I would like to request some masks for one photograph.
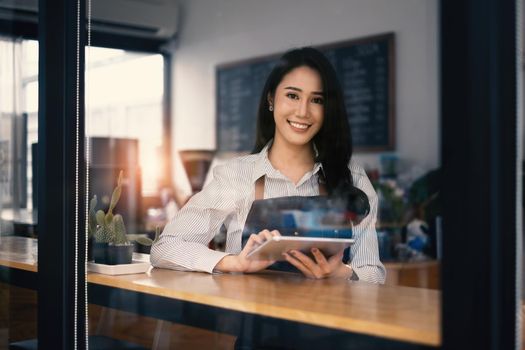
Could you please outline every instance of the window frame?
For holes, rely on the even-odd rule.
[[[521,199],[518,195],[517,118],[524,116],[517,108],[517,1],[483,0],[459,2],[452,0],[441,0],[441,129],[443,176],[442,182],[443,206],[442,317],[443,349],[510,349],[518,347],[518,304],[519,287],[517,283],[521,250],[518,237],[523,229],[517,215]]]
[[[85,306],[86,273],[85,268],[86,250],[76,248],[86,246],[86,236],[80,228],[84,227],[86,206],[85,195],[85,163],[82,156],[84,152],[84,133],[84,50],[86,39],[85,31],[80,30],[85,24],[85,0],[40,0],[39,5],[39,96],[38,110],[39,126],[38,176],[38,282],[38,347],[44,349],[73,349],[86,347],[86,310]]]

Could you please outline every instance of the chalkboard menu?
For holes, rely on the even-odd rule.
[[[360,152],[393,150],[395,146],[395,131],[394,114],[395,110],[394,75],[394,33],[381,35],[315,47],[324,53],[334,66],[344,93],[345,104],[352,131],[354,151]],[[274,55],[217,66],[217,150],[224,152],[250,152],[255,142],[257,110],[264,83],[281,54]]]

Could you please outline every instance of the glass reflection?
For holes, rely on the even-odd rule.
[[[317,46],[393,32],[396,38],[394,93],[391,107],[396,111],[395,148],[381,151],[355,150],[353,157],[365,171],[378,197],[377,252],[387,271],[385,284],[396,287],[405,286],[418,288],[416,294],[428,302],[426,311],[438,308],[435,290],[440,288],[439,270],[441,226],[439,199],[439,159],[437,1],[412,2],[403,0],[396,2],[380,1],[373,6],[363,1],[329,1],[321,4],[290,1],[263,5],[254,1],[217,1],[179,1],[177,40],[162,47],[163,53],[171,57],[171,75],[166,78],[160,54],[141,54],[125,50],[93,48],[87,55],[88,83],[86,125],[91,147],[90,166],[90,200],[95,193],[98,199],[97,208],[106,215],[120,169],[124,170],[123,191],[114,212],[124,218],[128,240],[137,242],[137,250],[148,252],[156,227],[162,228],[175,217],[186,220],[176,215],[188,201],[195,201],[201,191],[212,184],[217,166],[251,150],[220,149],[220,139],[234,129],[244,132],[254,127],[235,102],[246,101],[249,94],[260,96],[262,86],[249,92],[244,84],[231,99],[229,112],[241,115],[239,123],[221,128],[218,118],[222,90],[219,81],[218,67],[251,63],[269,55],[278,55],[293,47],[308,45]],[[108,334],[113,337],[142,344],[174,344],[173,339],[183,340],[178,346],[194,346],[205,339],[222,336],[229,340],[228,345],[216,344],[210,348],[231,348],[238,337],[256,329],[257,325],[246,318],[241,330],[223,331],[208,324],[206,332],[184,325],[192,319],[191,311],[182,311],[177,317],[149,313],[137,303],[134,313],[125,313],[113,305],[90,305],[91,334]],[[234,276],[244,281],[241,286],[223,282],[220,276],[156,269],[152,273],[128,278],[113,277],[115,284],[133,280],[148,291],[136,292],[143,297],[158,293],[169,296],[160,307],[169,309],[171,299],[179,298],[202,302],[202,294],[231,298],[209,307],[223,307],[236,298],[243,318],[243,305],[257,302],[245,293],[251,283],[261,283],[278,298],[278,279],[244,275]],[[352,284],[337,284],[336,291],[327,291],[329,283],[309,284],[308,280],[300,279],[302,295],[315,292],[315,301],[323,307],[329,302],[321,298],[331,293],[338,302],[355,295],[362,299],[368,294],[375,303],[384,298],[381,288],[368,293],[366,288],[357,290]],[[215,228],[215,238],[200,247],[225,251],[232,244],[227,221]],[[169,79],[172,130],[166,131],[162,120],[163,79]],[[196,223],[209,224],[209,216],[198,215],[186,222],[186,228]],[[437,316],[431,320],[435,342],[439,342],[439,326]],[[380,312],[362,308],[363,313],[380,320],[386,317]],[[134,331],[124,334],[123,329],[138,329],[138,323],[152,322],[137,335]],[[291,293],[284,304],[297,306],[299,295]],[[349,87],[356,82],[348,77],[341,77]],[[298,27],[290,24],[297,20],[308,25]],[[397,310],[398,305],[387,305],[387,310]],[[257,74],[249,75],[247,81],[254,81]],[[188,263],[181,266],[187,270],[194,266]],[[345,304],[340,310],[346,311],[352,308]],[[189,259],[198,264],[199,256]],[[257,100],[250,108],[257,110]],[[168,168],[173,163],[173,177]],[[203,290],[191,289],[198,284]]]
[[[160,54],[89,46],[86,50],[86,131],[89,166],[89,233],[90,245],[88,270],[104,274],[124,274],[144,272],[149,266],[147,254],[133,253],[137,238],[147,241],[154,237],[156,224],[147,219],[150,212],[145,210],[145,204],[150,205],[151,199],[155,202],[165,180],[166,165],[162,151],[165,146],[163,113],[164,107],[164,57]],[[109,305],[90,304],[88,308],[90,343],[94,347],[110,343],[112,347],[138,345],[150,348],[155,341],[157,348],[166,348],[166,341],[155,340],[155,329],[162,326],[157,320],[114,309]],[[137,332],[127,332],[130,328]]]
[[[158,192],[162,165],[161,151],[163,134],[162,130],[163,74],[164,70],[162,54],[148,54],[112,49],[92,47],[89,53],[88,79],[89,83],[88,98],[90,102],[87,118],[89,122],[88,137],[104,137],[108,139],[122,139],[137,140],[138,148],[137,159],[133,161],[141,170],[141,195],[149,196]],[[103,150],[93,149],[95,158]],[[116,158],[127,157],[123,154]],[[147,122],[148,128],[144,127]]]
[[[12,343],[37,338],[37,294],[35,290],[19,287],[31,283],[10,276],[16,276],[15,270],[36,274],[38,249],[37,240],[37,200],[36,196],[37,180],[36,156],[38,137],[38,41],[3,34],[0,38],[0,267],[2,274],[0,281],[0,348],[7,348]]]
[[[87,74],[88,83],[87,96],[87,134],[90,144],[90,192],[98,197],[100,208],[109,208],[111,192],[120,171],[123,170],[124,182],[123,192],[118,208],[125,221],[129,234],[139,234],[144,228],[143,199],[159,194],[164,166],[162,157],[163,137],[163,57],[159,54],[150,54],[103,48],[89,47]],[[128,80],[133,76],[133,82]]]

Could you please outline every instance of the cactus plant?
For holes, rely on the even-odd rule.
[[[95,215],[95,219],[98,226],[95,233],[95,242],[102,243],[125,244],[129,243],[126,237],[126,230],[122,216],[118,214],[114,215],[113,211],[120,198],[122,190],[122,180],[123,172],[120,171],[117,185],[113,191],[109,208],[106,214],[103,210],[98,210]]]
[[[112,229],[113,223],[107,224],[104,219],[105,215],[103,211],[99,210],[96,214],[96,221],[98,225],[95,234],[95,241],[98,243],[108,243],[113,241],[114,230]]]
[[[126,236],[126,230],[123,219],[121,215],[118,214],[114,216],[113,221],[113,228],[114,232],[113,241],[112,243],[117,244],[125,244],[129,243]]]
[[[98,196],[94,195],[90,202],[89,206],[88,219],[88,239],[92,239],[96,231],[97,227],[96,214],[96,209],[95,211],[98,201],[97,202],[97,197]]]
[[[93,255],[96,262],[113,265],[131,263],[133,250],[133,246],[128,240],[126,234],[126,230],[123,218],[120,214],[114,214],[113,212],[120,198],[122,190],[122,180],[123,172],[120,171],[117,184],[112,194],[109,208],[106,214],[103,210],[98,210],[94,215],[94,222],[96,222],[96,229],[94,234],[95,242]],[[90,219],[92,219],[91,209],[95,212],[96,202],[96,196],[90,204]]]

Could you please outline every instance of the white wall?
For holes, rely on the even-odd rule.
[[[323,44],[393,31],[396,36],[396,122],[397,154],[405,164],[416,164],[426,170],[439,165],[438,74],[438,6],[436,0],[239,0],[180,0],[180,27],[173,62],[173,122],[174,145],[175,149],[215,149],[215,65],[222,63],[280,52],[298,46]],[[357,156],[364,165],[373,166],[377,164],[377,155]]]

